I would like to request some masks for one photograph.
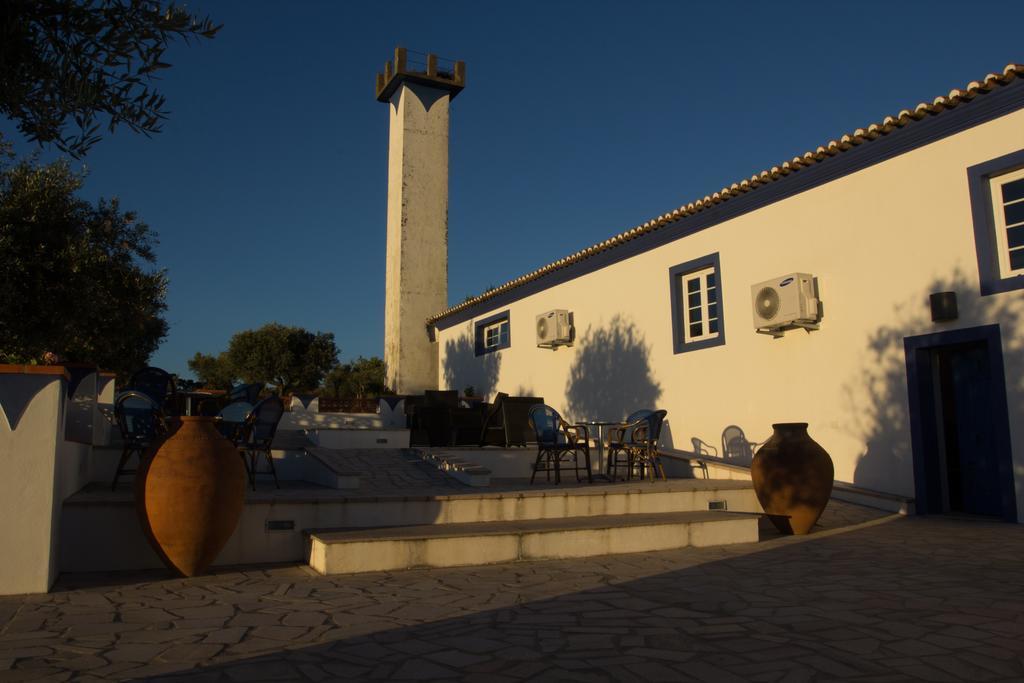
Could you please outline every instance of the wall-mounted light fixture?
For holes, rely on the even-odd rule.
[[[946,322],[958,319],[958,309],[956,293],[951,291],[932,293],[930,296],[930,302],[932,322]]]

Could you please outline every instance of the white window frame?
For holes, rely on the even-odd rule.
[[[482,329],[483,341],[483,349],[496,349],[507,343],[509,336],[509,320],[506,318],[487,325]]]
[[[717,275],[714,266],[709,266],[692,272],[679,276],[682,327],[683,339],[686,344],[717,338],[721,334],[719,330],[710,332],[710,322],[714,320],[719,321],[721,314],[718,292],[720,285],[718,276],[713,287],[708,287],[708,276]],[[697,307],[690,307],[690,295],[689,282],[697,281],[699,286],[695,293],[699,293],[701,301]],[[691,318],[692,312],[698,310],[701,314],[700,322],[703,332],[699,335],[692,335],[690,326],[698,323]],[[715,290],[715,299],[716,313],[714,317],[710,316],[710,303],[708,294],[709,290]]]
[[[1024,203],[1024,199],[1014,201],[1009,204],[1004,204],[1002,200],[1002,186],[1013,181],[1024,179],[1024,168],[1019,170],[991,177],[989,180],[994,234],[999,266],[1000,276],[1004,278],[1024,274],[1024,268],[1012,269],[1010,262],[1010,250],[1007,233],[1008,227],[1013,227],[1021,224],[1006,225],[1004,207],[1010,204],[1014,205]],[[1024,247],[1019,247],[1013,251],[1024,251]]]

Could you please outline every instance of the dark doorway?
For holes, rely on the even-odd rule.
[[[1005,386],[999,328],[993,325],[909,338],[905,340],[915,476],[917,511],[931,514],[949,512],[994,516],[1016,521],[1016,510]]]

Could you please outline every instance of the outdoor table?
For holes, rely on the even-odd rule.
[[[620,426],[624,424],[618,421],[591,420],[579,423],[589,428],[592,427],[597,427],[596,447],[597,445],[597,456],[595,465],[599,465],[597,468],[598,473],[602,473],[606,474],[607,464],[604,460],[605,456],[604,451],[604,441],[606,428],[614,426]]]
[[[206,399],[221,397],[226,393],[224,391],[214,390],[196,390],[190,391],[178,392],[184,398],[184,413],[187,417],[193,415],[194,405],[200,401]]]

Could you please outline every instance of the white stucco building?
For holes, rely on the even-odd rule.
[[[959,510],[1019,520],[1024,508],[1024,325],[1024,66],[1010,65],[1002,72],[865,127],[545,266],[456,306],[430,313],[425,322],[436,364],[436,387],[539,396],[571,419],[619,419],[639,407],[668,409],[664,449],[687,453],[720,442],[724,427],[738,424],[752,441],[765,440],[775,422],[808,422],[810,434],[832,454],[838,481],[915,499],[919,512]],[[796,273],[811,274],[821,303],[819,330],[794,328],[777,338],[755,330],[752,286]],[[537,317],[552,310],[568,311],[574,330],[570,344],[538,345]],[[421,259],[419,268],[438,269]]]

